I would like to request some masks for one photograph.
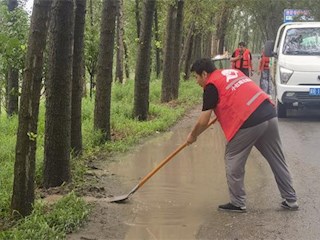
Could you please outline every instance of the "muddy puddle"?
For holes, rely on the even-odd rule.
[[[219,204],[228,202],[228,196],[223,158],[224,152],[225,140],[219,124],[215,124],[203,133],[194,144],[188,146],[164,166],[137,191],[131,197],[125,204],[130,204],[132,213],[125,223],[129,229],[124,239],[195,239],[199,228],[206,218],[215,213]],[[165,158],[183,143],[192,126],[193,122],[191,122],[164,134],[160,134],[139,147],[129,154],[120,156],[116,163],[111,166],[111,171],[120,177],[127,188],[129,193],[139,181],[152,170]],[[261,181],[262,169],[257,162],[247,163],[247,169],[255,165],[254,171],[246,181]]]

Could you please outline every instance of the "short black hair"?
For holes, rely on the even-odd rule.
[[[197,60],[192,64],[191,68],[191,72],[195,72],[200,75],[204,72],[202,71],[208,72],[206,73],[211,73],[216,70],[216,68],[212,59],[208,58],[202,58]]]
[[[246,43],[242,41],[243,42],[239,42],[239,46],[246,47]]]

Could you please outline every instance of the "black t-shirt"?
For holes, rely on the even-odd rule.
[[[255,110],[243,124],[240,128],[246,128],[258,125],[259,124],[272,118],[277,116],[276,113],[274,106],[271,104],[269,100],[265,100],[265,101],[261,103],[259,107]],[[202,111],[205,111],[210,109],[214,109],[217,105],[219,98],[218,91],[216,87],[212,84],[208,84],[205,88],[203,94],[203,102]]]

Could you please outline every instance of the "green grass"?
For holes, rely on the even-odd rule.
[[[0,172],[0,220],[8,213],[10,205],[10,200],[12,191],[13,183],[13,172],[14,166],[15,148],[16,136],[15,136],[17,128],[17,117],[7,118],[3,113],[0,117],[0,167],[1,165]]]
[[[86,171],[85,162],[86,158],[89,157],[99,151],[108,152],[124,152],[146,137],[160,131],[165,131],[177,121],[192,106],[201,101],[202,89],[193,81],[181,81],[180,86],[179,99],[169,104],[160,104],[161,88],[161,80],[153,79],[150,84],[150,99],[149,112],[150,118],[148,121],[140,122],[132,118],[134,83],[131,79],[125,85],[113,84],[112,89],[111,113],[112,140],[100,146],[101,133],[94,131],[93,126],[94,99],[88,97],[83,99],[82,116],[82,126],[84,157],[71,160],[73,182],[71,187],[75,188],[83,184],[83,175]],[[66,233],[71,231],[81,224],[85,220],[88,213],[88,207],[74,192],[66,196],[59,201],[53,206],[47,206],[40,200],[36,200],[34,210],[32,214],[26,218],[18,222],[13,222],[10,219],[10,204],[12,192],[14,162],[17,125],[17,117],[7,118],[4,113],[0,117],[0,162],[1,166],[0,175],[0,232],[1,230],[1,223],[10,222],[14,226],[0,233],[0,239],[63,239]],[[44,105],[41,100],[37,139],[36,183],[40,186],[42,179],[43,160],[44,124]]]
[[[89,212],[89,207],[83,200],[79,198],[72,192],[50,207],[47,205],[40,201],[36,202],[34,210],[31,215],[21,220],[12,229],[0,233],[0,239],[24,240],[28,240],[65,239],[66,233],[69,233],[78,228],[86,218]]]

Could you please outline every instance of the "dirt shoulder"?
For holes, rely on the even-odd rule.
[[[90,161],[91,170],[86,173],[86,178],[87,182],[80,192],[84,200],[90,204],[91,210],[88,220],[80,229],[68,235],[67,238],[72,240],[79,239],[83,240],[104,239],[123,239],[127,230],[127,225],[123,224],[124,220],[130,216],[130,204],[123,204],[109,203],[106,198],[119,194],[123,194],[126,190],[123,186],[118,176],[109,171],[108,166],[107,157],[102,155],[94,160]]]
[[[109,203],[106,198],[121,195],[127,193],[128,189],[123,185],[120,178],[110,171],[108,162],[113,162],[118,156],[105,156],[102,152],[101,156],[97,156],[90,160],[89,165],[91,170],[86,173],[86,177],[88,183],[81,192],[81,194],[85,200],[89,202],[92,208],[88,221],[77,231],[68,235],[66,239],[73,240],[79,240],[116,239],[124,239],[128,228],[125,222],[132,217],[134,209],[132,205],[129,201],[124,204]],[[170,130],[174,131],[182,127],[190,125],[190,121],[195,121],[200,109],[199,104],[186,113],[184,117],[179,120]],[[137,183],[136,181],[132,187]]]

